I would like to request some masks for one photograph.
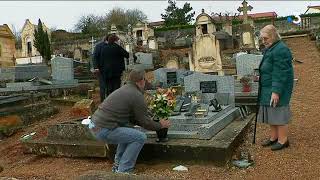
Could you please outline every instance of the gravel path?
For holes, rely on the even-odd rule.
[[[231,166],[223,167],[218,167],[208,164],[193,164],[195,163],[182,164],[190,169],[188,172],[173,172],[171,169],[179,163],[162,162],[138,163],[137,168],[137,173],[149,175],[156,177],[170,177],[174,179],[282,179],[319,179],[320,174],[319,170],[320,144],[320,118],[319,114],[320,108],[320,60],[319,53],[315,47],[314,42],[310,42],[307,37],[286,39],[289,46],[292,50],[295,58],[304,62],[301,64],[295,64],[295,77],[299,79],[294,91],[292,102],[293,119],[289,126],[290,130],[289,140],[290,139],[291,146],[283,151],[273,152],[268,148],[262,148],[258,143],[268,135],[268,127],[263,125],[258,125],[257,134],[257,144],[252,146],[252,133],[250,133],[240,149],[244,151],[248,151],[253,157],[255,162],[254,166],[243,170]],[[63,107],[63,112],[58,114],[47,120],[32,125],[17,133],[13,136],[7,139],[0,141],[0,172],[1,166],[5,169],[0,173],[0,177],[14,177],[20,179],[71,179],[91,170],[100,170],[111,171],[111,162],[104,159],[82,159],[43,157],[27,154],[23,154],[21,146],[18,141],[21,135],[35,131],[40,132],[45,130],[47,124],[55,123],[63,121],[68,115],[69,107]]]

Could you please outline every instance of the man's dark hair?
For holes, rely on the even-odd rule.
[[[109,38],[111,34],[107,34],[104,38],[103,41],[108,41],[108,37]]]
[[[108,43],[114,43],[119,40],[118,36],[114,34],[111,34],[108,38]]]

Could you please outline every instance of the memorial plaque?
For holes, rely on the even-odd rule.
[[[177,73],[175,72],[167,72],[167,84],[169,85],[173,85],[177,83]]]
[[[215,93],[217,92],[217,88],[216,81],[203,81],[201,82],[200,83],[200,89],[202,92],[203,93]]]

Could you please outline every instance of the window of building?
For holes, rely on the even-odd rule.
[[[207,24],[202,24],[204,25],[201,25],[202,34],[208,34]]]
[[[31,42],[27,42],[27,54],[30,55],[32,54],[32,46]]]
[[[142,30],[137,30],[136,35],[138,37],[142,37]]]
[[[222,24],[216,24],[216,31],[221,31],[222,29]]]

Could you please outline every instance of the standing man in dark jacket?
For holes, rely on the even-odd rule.
[[[106,35],[104,39],[96,45],[94,50],[93,57],[93,66],[94,70],[93,73],[97,76],[99,80],[100,94],[100,100],[102,103],[105,98],[106,94],[106,79],[102,73],[102,64],[103,60],[101,57],[101,53],[103,46],[104,46],[108,43],[108,39],[109,35]]]
[[[119,45],[116,42],[120,39],[114,34],[113,34],[109,36],[108,40],[108,44],[102,47],[101,55],[102,63],[102,72],[104,76],[106,79],[106,83],[107,95],[111,94],[116,89],[120,88],[121,82],[121,77],[122,73],[125,69],[125,62],[124,58],[129,58],[129,53]]]
[[[110,144],[118,144],[114,162],[113,171],[116,172],[131,172],[134,168],[137,158],[147,138],[145,133],[133,128],[133,125],[139,125],[146,129],[158,131],[162,128],[168,128],[171,123],[167,120],[161,120],[158,122],[153,121],[148,114],[143,92],[145,84],[145,71],[134,69],[129,73],[129,82],[109,95],[99,107],[92,116],[92,121],[94,128],[91,129],[96,138]]]

